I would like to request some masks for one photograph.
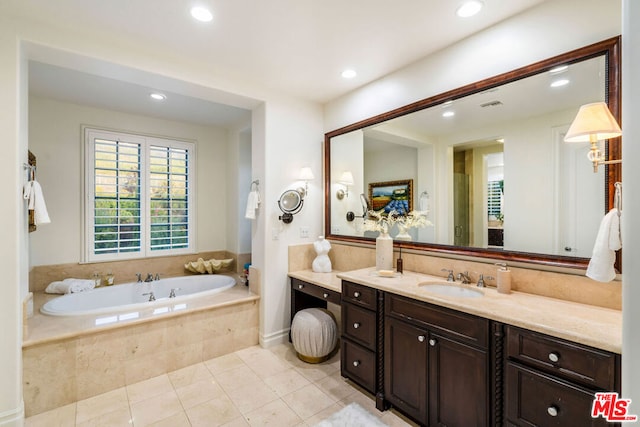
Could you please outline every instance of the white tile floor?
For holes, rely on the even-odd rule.
[[[342,378],[339,371],[339,355],[324,363],[315,365],[307,364],[297,359],[291,345],[283,344],[269,350],[256,346],[188,367],[28,418],[25,427],[74,427],[165,426],[169,427],[196,426],[312,426],[352,402],[356,402],[390,426],[415,426],[394,411],[378,412],[373,397]]]

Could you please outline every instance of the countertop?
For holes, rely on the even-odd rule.
[[[381,277],[376,274],[374,267],[346,272],[316,273],[310,270],[290,272],[289,276],[340,292],[342,279],[429,303],[476,315],[507,324],[520,327],[620,354],[622,350],[622,315],[621,311],[518,292],[500,295],[494,287],[478,288],[474,285],[463,285],[483,292],[484,296],[477,298],[463,298],[432,293],[417,285],[422,282],[444,283],[446,278],[406,271],[401,275],[393,277]]]

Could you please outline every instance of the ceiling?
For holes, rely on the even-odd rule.
[[[92,36],[117,46],[126,45],[129,50],[139,49],[152,57],[180,60],[203,69],[213,78],[237,87],[261,88],[321,103],[329,101],[534,6],[549,0],[484,0],[485,7],[476,17],[462,19],[455,16],[455,10],[462,0],[403,0],[400,7],[385,0],[272,0],[266,1],[236,0],[223,2],[219,0],[198,0],[212,10],[214,17],[212,23],[195,22],[188,13],[197,0],[120,0],[100,1],[72,0],[1,0],[0,14],[21,18],[81,37]],[[65,70],[57,70],[58,78],[48,78],[45,65],[35,70],[31,82],[36,91],[63,91],[57,83],[66,78],[67,98],[74,97],[73,93],[87,93],[86,86],[74,89],[72,83],[91,83],[79,75],[59,76]],[[121,93],[123,106],[133,104],[125,95],[136,94],[137,89],[148,89],[141,86]],[[346,68],[354,68],[359,75],[349,81],[339,75]],[[104,81],[93,90],[103,87],[112,92],[117,83]],[[157,104],[148,114],[157,114]],[[183,110],[188,99],[181,99]]]

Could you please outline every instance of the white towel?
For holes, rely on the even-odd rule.
[[[35,224],[38,225],[52,222],[51,221],[48,214],[41,187],[37,181],[33,180],[28,182],[24,185],[23,194],[24,199],[28,201],[28,210],[34,210],[34,216]]]
[[[620,221],[620,212],[615,207],[607,213],[601,222],[593,250],[592,256],[587,269],[586,276],[594,280],[602,282],[608,282],[612,280],[617,276],[614,267],[616,257],[615,251],[621,248]]]
[[[64,294],[75,293],[90,290],[95,287],[95,281],[91,279],[80,279],[68,278],[61,281],[55,281],[50,283],[45,290],[46,293],[55,294]]]
[[[245,217],[248,219],[256,219],[256,211],[259,207],[260,201],[260,196],[259,192],[255,190],[250,192],[248,196]]]

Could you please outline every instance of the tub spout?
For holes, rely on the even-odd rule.
[[[150,273],[149,272],[145,280],[143,281],[146,282],[152,282],[154,279],[152,274]]]

